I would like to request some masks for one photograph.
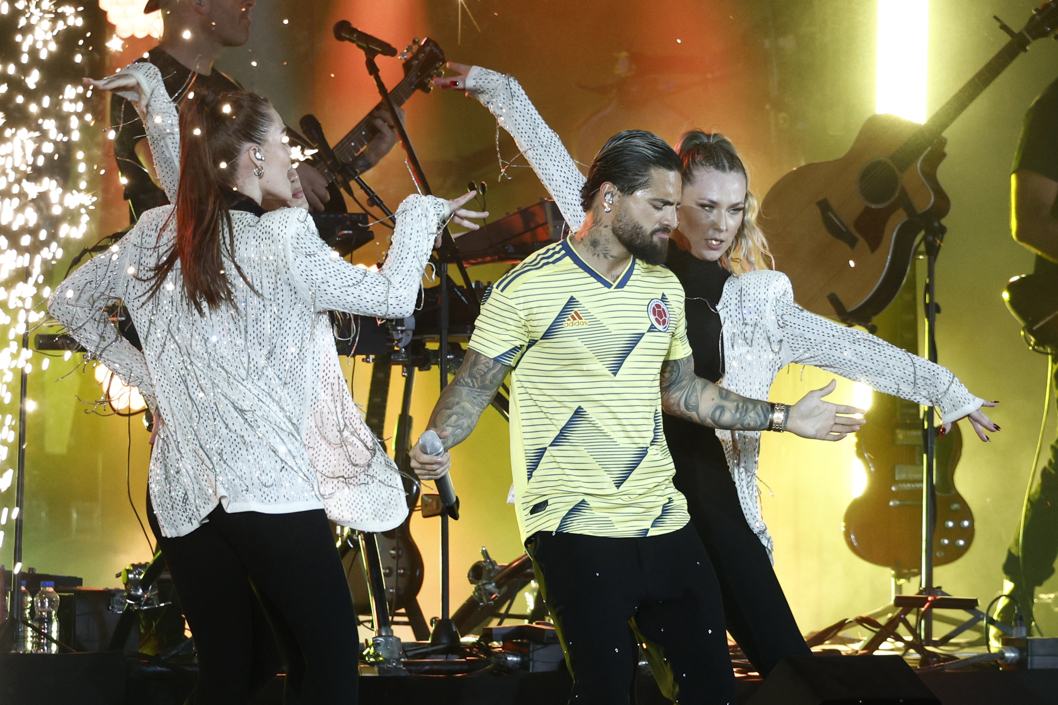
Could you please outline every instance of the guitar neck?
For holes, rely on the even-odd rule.
[[[892,156],[892,161],[901,172],[911,166],[947,129],[965,110],[1031,43],[1031,39],[1020,32],[1013,38],[981,69],[907,140]]]
[[[344,163],[352,161],[366,146],[377,135],[378,131],[373,122],[373,115],[375,111],[383,108],[383,103],[379,102],[353,129],[334,146],[333,150],[338,158]],[[408,76],[389,93],[395,106],[401,107],[416,90]]]

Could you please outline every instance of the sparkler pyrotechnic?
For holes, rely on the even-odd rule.
[[[95,121],[81,77],[92,70],[92,42],[104,40],[103,32],[84,7],[56,0],[0,1],[0,91],[0,342],[7,345],[0,350],[0,403],[10,411],[22,401],[11,387],[16,374],[27,375],[35,369],[47,369],[49,360],[30,349],[29,333],[46,314],[44,305],[52,290],[47,283],[54,265],[64,257],[64,242],[83,239],[90,224],[96,173],[86,154],[98,151]],[[0,496],[11,486],[12,468],[11,447],[15,444],[19,413],[3,413],[0,429]],[[37,407],[33,399],[25,399],[25,412]],[[4,497],[2,503],[9,506],[14,498]],[[1,514],[6,524],[8,512]]]

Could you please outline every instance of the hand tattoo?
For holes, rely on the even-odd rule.
[[[663,362],[661,373],[661,391],[663,407],[666,413],[713,428],[723,429],[760,431],[768,427],[771,409],[769,403],[743,397],[696,376],[693,370],[693,358],[687,357],[680,360]]]

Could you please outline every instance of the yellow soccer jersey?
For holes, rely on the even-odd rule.
[[[519,524],[523,541],[538,531],[557,531],[606,537],[638,537],[668,533],[683,527],[689,520],[685,500],[672,483],[674,467],[663,435],[660,378],[662,362],[692,355],[686,335],[683,289],[672,271],[633,259],[617,282],[610,282],[582,260],[567,240],[536,252],[489,288],[469,346],[472,350],[513,367],[511,398],[511,453]]]

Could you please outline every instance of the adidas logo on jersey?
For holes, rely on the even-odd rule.
[[[586,326],[590,323],[575,309],[572,314],[567,318],[562,326],[567,328],[572,327]]]

